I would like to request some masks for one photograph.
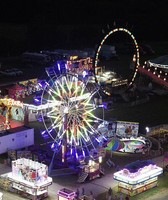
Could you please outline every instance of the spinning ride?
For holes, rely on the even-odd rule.
[[[133,51],[131,50],[133,55],[131,68],[132,68],[131,73],[125,77],[125,78],[121,76],[121,71],[117,73],[115,71],[111,72],[104,72],[104,70],[102,74],[104,80],[103,85],[105,84],[109,84],[109,83],[114,87],[122,85],[127,85],[127,87],[130,87],[133,83],[137,74],[139,65],[139,49],[138,44],[133,34],[128,30],[124,28],[115,28],[105,35],[104,37],[97,48],[93,64],[95,71],[97,81],[101,86],[102,77],[101,79],[97,73],[99,66],[98,68],[98,63],[100,59],[100,53],[105,42],[109,37],[110,36],[118,32],[122,32],[127,34],[131,39],[133,42]],[[125,52],[122,54],[126,54],[127,50],[126,49],[122,50],[124,49],[121,50]],[[113,74],[113,75],[109,77],[109,73]],[[113,65],[112,68],[114,67]],[[123,70],[123,65],[122,68]],[[107,75],[106,77],[104,76]]]
[[[42,113],[42,119],[46,130],[41,134],[48,134],[52,140],[51,147],[54,151],[54,154],[58,153],[61,149],[62,155],[62,162],[66,162],[67,155],[69,155],[77,160],[80,155],[85,156],[89,154],[90,149],[96,149],[94,141],[95,141],[98,134],[99,134],[93,126],[95,122],[103,121],[101,119],[97,118],[94,114],[95,107],[91,99],[98,90],[96,87],[90,91],[86,83],[81,79],[73,74],[66,73],[59,76],[55,76],[50,79],[49,82],[45,82],[44,86],[41,101],[42,105],[45,101],[46,109]]]

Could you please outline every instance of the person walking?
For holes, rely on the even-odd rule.
[[[130,199],[128,195],[125,197],[125,200],[129,200]]]
[[[76,194],[76,199],[78,199],[80,194],[79,191],[79,189],[77,187]]]
[[[85,190],[86,189],[82,188],[82,196],[86,195],[85,194]]]
[[[111,186],[108,190],[106,198],[108,200],[112,200],[112,196],[113,190],[112,192]]]
[[[123,200],[123,195],[120,191],[120,195],[119,200]]]
[[[94,192],[90,191],[89,199],[91,200],[95,200],[94,195],[93,197],[93,193]]]

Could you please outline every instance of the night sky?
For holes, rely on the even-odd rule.
[[[71,0],[63,0],[59,1],[55,0],[7,0],[3,1],[0,1],[0,44],[2,48],[5,48],[5,51],[15,51],[16,47],[20,51],[28,49],[53,48],[70,48],[92,46],[99,42],[102,37],[102,28],[107,32],[107,24],[112,30],[114,27],[114,20],[117,26],[127,26],[128,29],[132,31],[138,40],[147,41],[151,40],[156,41],[163,40],[167,40],[167,35],[166,28],[168,24],[167,7],[165,0],[143,0],[139,1],[133,0],[82,0],[75,1]]]

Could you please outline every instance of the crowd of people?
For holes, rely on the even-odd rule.
[[[127,194],[126,196],[122,193],[120,192],[119,194],[115,194],[112,189],[111,187],[110,187],[107,192],[105,197],[106,198],[101,200],[130,200],[130,198]],[[88,195],[87,193],[86,195],[85,190],[84,188],[81,189],[81,193],[80,191],[77,187],[76,194],[76,195],[74,199],[72,200],[96,200],[96,199],[93,192],[91,190]]]

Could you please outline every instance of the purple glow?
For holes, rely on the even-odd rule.
[[[55,148],[54,147],[54,143],[51,145],[51,149]]]
[[[86,155],[85,156],[85,151],[83,149],[82,151],[84,158]]]
[[[37,84],[41,87],[43,87],[41,83],[39,83]]]
[[[47,132],[46,131],[42,131],[44,132],[41,132],[42,137],[45,139],[49,138],[49,136]]]
[[[60,69],[60,64],[58,62],[57,66],[58,64],[58,69],[60,72],[61,67]]]
[[[75,153],[77,160],[78,158],[78,153],[76,151],[76,155]]]
[[[59,147],[61,144],[61,140],[58,144]]]
[[[72,156],[73,150],[73,149],[71,148],[70,153]]]
[[[36,98],[34,100],[37,102],[41,101],[40,100]]]
[[[103,137],[105,141],[106,140],[107,142],[107,139],[104,135]]]
[[[67,64],[65,64],[65,68],[68,69]]]
[[[84,70],[83,72],[82,75],[83,73],[83,77],[84,79],[87,74],[86,70],[85,72]]]
[[[96,140],[99,144],[101,142],[96,138]]]
[[[106,107],[102,104],[101,105],[97,105],[99,106],[97,107],[104,108]]]
[[[48,82],[45,82],[45,84],[49,86]]]
[[[134,173],[138,171],[140,169],[145,167],[146,166],[152,165],[155,166],[156,164],[151,160],[144,160],[142,161],[138,160],[136,161],[126,165],[124,168],[125,169],[127,169],[130,173]]]
[[[42,134],[40,135],[44,135],[46,132],[46,131],[44,131],[40,133]]]

